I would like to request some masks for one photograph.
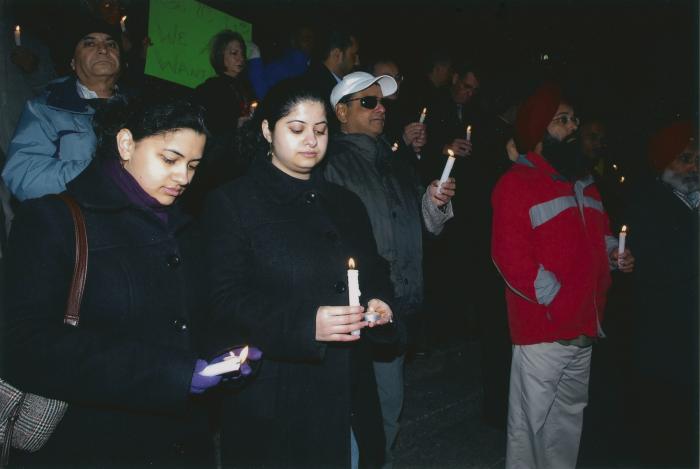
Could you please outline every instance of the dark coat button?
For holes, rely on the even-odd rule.
[[[338,293],[342,293],[346,291],[347,289],[345,282],[339,281],[335,283],[334,287],[336,292]]]
[[[311,204],[315,202],[316,198],[316,193],[314,192],[307,192],[305,196],[305,201],[307,204]]]
[[[186,331],[188,328],[187,323],[185,320],[181,319],[175,319],[173,322],[173,326],[177,329],[182,331]]]
[[[176,268],[181,264],[181,260],[178,255],[172,254],[174,255],[171,255],[167,258],[166,265],[171,268]]]

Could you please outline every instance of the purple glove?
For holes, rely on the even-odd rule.
[[[240,374],[242,376],[248,376],[252,373],[252,369],[249,362],[256,362],[261,359],[263,354],[261,350],[253,346],[249,346],[247,360],[241,365]],[[238,348],[240,349],[235,349],[238,355],[243,348]]]
[[[209,364],[204,360],[198,359],[196,363],[191,382],[190,393],[195,394],[202,394],[208,389],[217,385],[222,380],[221,376],[204,376],[199,373]]]

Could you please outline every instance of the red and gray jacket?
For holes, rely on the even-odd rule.
[[[514,344],[523,345],[572,339],[582,335],[593,337],[603,335],[600,325],[605,304],[606,294],[611,282],[608,252],[617,247],[617,240],[610,235],[609,222],[599,195],[591,176],[572,183],[561,177],[540,155],[531,152],[520,159],[498,182],[492,195],[493,210],[492,259],[507,284],[506,293],[511,337]]]

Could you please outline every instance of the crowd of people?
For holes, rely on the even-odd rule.
[[[490,76],[475,64],[440,49],[421,59],[423,73],[404,76],[397,57],[374,50],[349,28],[293,27],[283,55],[269,59],[237,32],[224,29],[211,39],[212,76],[191,91],[142,74],[150,39],[125,32],[118,0],[86,0],[64,40],[70,56],[63,64],[49,45],[25,33],[22,46],[8,35],[0,49],[5,57],[0,130],[3,288],[2,379],[25,391],[69,403],[67,413],[45,446],[33,453],[12,450],[11,466],[392,467],[403,405],[405,359],[425,357],[456,338],[480,340],[483,387],[483,423],[507,430],[506,468],[574,468],[577,462],[595,347],[626,318],[624,374],[640,399],[627,403],[639,466],[695,467],[698,462],[698,128],[694,121],[665,122],[654,134],[648,148],[649,172],[627,191],[616,164],[606,153],[604,120],[580,120],[564,84],[546,78],[497,115],[479,105],[480,90]],[[58,193],[75,199],[86,220],[89,258],[79,326],[73,328],[62,321],[74,267],[73,222]],[[247,345],[247,363],[239,370],[211,376],[208,367],[240,355]],[[1,0],[3,30],[12,31],[10,1]],[[631,227],[629,239],[618,233],[623,222]]]

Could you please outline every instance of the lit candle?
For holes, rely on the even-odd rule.
[[[238,371],[247,358],[248,352],[249,350],[247,345],[237,357],[232,350],[228,355],[224,357],[222,361],[214,364],[208,365],[199,373],[204,376],[213,376]]]
[[[626,237],[627,233],[627,229],[626,225],[623,225],[619,234],[618,253],[618,266],[619,268],[621,264],[621,260],[620,256],[624,253],[625,249]]]
[[[250,103],[249,110],[249,117],[252,118],[253,118],[256,110],[258,106],[258,102],[257,101],[253,101]]]
[[[471,125],[468,125],[466,129],[466,138],[467,142],[469,142],[471,141],[471,137],[472,131]]]
[[[394,142],[391,148],[392,152],[394,152],[398,151],[399,145],[398,141],[396,142]]]
[[[126,21],[127,17],[126,15],[121,18],[120,23],[121,30],[123,33],[126,32]]]
[[[419,123],[422,124],[423,124],[427,114],[427,109],[428,108],[424,107],[419,117]],[[421,155],[420,153],[416,153],[416,156],[419,161],[421,159]]]
[[[448,159],[444,168],[442,175],[440,179],[440,184],[446,182],[449,177],[455,161],[454,152],[450,149],[448,149]]]
[[[618,170],[618,166],[615,164],[613,164],[612,167],[613,170],[616,171]]]
[[[355,269],[355,263],[353,258],[350,258],[348,262],[347,279],[348,277],[348,284],[349,306],[360,306],[360,295],[361,293],[359,287],[359,271]],[[352,331],[352,335],[360,335],[360,330]]]
[[[625,179],[624,175],[623,177],[622,175],[619,180],[620,184],[624,183]]]
[[[18,24],[15,28],[14,33],[14,39],[16,46],[21,46],[21,29],[19,25]]]

